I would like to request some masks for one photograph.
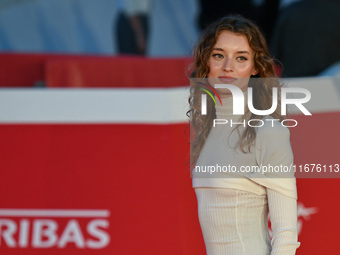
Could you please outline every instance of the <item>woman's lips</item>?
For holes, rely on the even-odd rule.
[[[235,81],[237,79],[232,77],[226,76],[221,76],[219,77],[218,77],[220,81],[221,81],[226,84],[229,84]]]

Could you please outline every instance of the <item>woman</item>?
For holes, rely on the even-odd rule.
[[[191,146],[191,161],[193,181],[198,203],[198,215],[208,255],[255,255],[276,254],[289,255],[295,253],[300,244],[297,240],[297,199],[296,182],[292,171],[283,171],[293,164],[293,157],[289,137],[289,130],[280,123],[284,118],[280,114],[280,104],[270,116],[254,115],[246,106],[244,115],[233,115],[233,98],[230,90],[213,88],[215,84],[231,84],[242,90],[244,98],[248,98],[248,87],[252,88],[254,109],[266,110],[271,108],[275,89],[280,93],[280,85],[275,75],[273,61],[269,54],[265,39],[257,27],[250,21],[239,16],[227,16],[212,24],[204,30],[195,49],[191,93],[189,100],[190,105],[189,116],[193,135]],[[212,95],[215,91],[216,106],[212,98],[206,97],[206,114],[202,112],[204,96],[208,92]],[[268,211],[270,215],[273,236],[270,241],[267,223]],[[281,171],[263,171],[264,167],[281,167]]]

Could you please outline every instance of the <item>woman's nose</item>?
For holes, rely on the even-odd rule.
[[[232,60],[228,58],[227,58],[224,63],[223,66],[223,71],[229,72],[233,70],[232,64]]]

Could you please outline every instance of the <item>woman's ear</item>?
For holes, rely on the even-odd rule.
[[[252,75],[254,76],[258,74],[258,70],[254,68],[251,74]]]

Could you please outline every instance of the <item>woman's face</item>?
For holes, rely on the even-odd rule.
[[[208,74],[209,82],[213,87],[216,84],[232,84],[238,87],[243,91],[247,90],[250,76],[258,74],[254,66],[254,53],[249,44],[245,35],[228,31],[224,31],[218,36],[216,44],[213,47],[209,60],[209,65],[210,69]],[[227,97],[231,95],[229,90],[225,89],[216,89],[221,97]]]

